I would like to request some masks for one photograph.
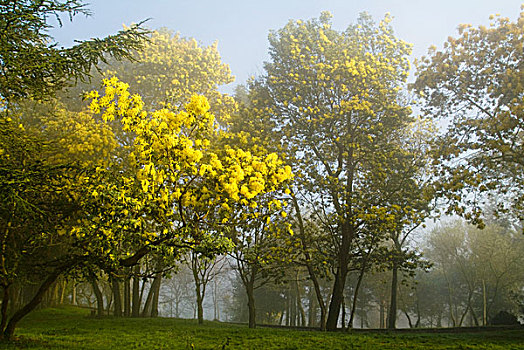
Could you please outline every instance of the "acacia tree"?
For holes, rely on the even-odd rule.
[[[499,212],[512,209],[518,217],[523,218],[522,204],[524,196],[523,109],[523,66],[524,12],[514,22],[498,16],[492,16],[490,26],[474,28],[470,25],[460,25],[458,38],[449,37],[442,50],[430,48],[428,57],[424,57],[418,62],[417,77],[414,88],[421,95],[423,110],[430,118],[450,122],[435,153],[442,177],[439,193],[449,200],[449,211],[462,215],[473,223],[482,225],[481,214],[485,192],[496,193]]]
[[[235,109],[235,103],[231,97],[218,91],[219,86],[233,81],[228,64],[221,62],[216,43],[207,47],[201,45],[194,39],[187,39],[166,29],[161,29],[152,31],[141,49],[135,52],[133,61],[125,61],[109,60],[101,68],[101,72],[93,72],[94,75],[101,75],[107,77],[116,76],[120,79],[130,84],[130,92],[140,94],[145,104],[151,108],[159,109],[163,107],[181,107],[195,94],[203,95],[210,101],[211,111],[223,122],[228,119],[228,115]],[[126,136],[121,138],[121,142],[128,142],[133,136],[117,130],[115,132]],[[85,89],[87,85],[79,85],[74,91],[70,91],[67,95],[78,94],[80,89]],[[160,281],[157,277],[155,286],[159,286]],[[212,138],[210,143],[214,144]]]
[[[271,60],[264,66],[267,73],[263,81],[266,91],[263,104],[268,106],[263,111],[273,117],[281,132],[280,136],[303,173],[302,181],[308,192],[315,195],[325,206],[326,215],[322,220],[327,226],[326,231],[330,232],[335,254],[334,283],[326,324],[327,329],[336,329],[343,296],[344,287],[355,242],[364,234],[367,222],[392,219],[391,203],[381,203],[372,195],[377,189],[368,187],[370,174],[382,173],[389,165],[383,149],[387,149],[390,137],[403,129],[410,120],[410,109],[400,102],[399,92],[405,82],[409,67],[407,56],[410,52],[410,46],[393,35],[387,16],[377,27],[368,15],[362,14],[356,25],[349,26],[345,32],[339,32],[331,28],[330,15],[324,12],[320,18],[305,22],[292,20],[283,28],[269,35]]]

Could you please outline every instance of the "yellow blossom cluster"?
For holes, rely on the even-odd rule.
[[[140,190],[142,203],[137,206],[154,205],[159,211],[164,211],[166,218],[177,214],[177,220],[202,220],[209,216],[211,212],[217,211],[227,218],[228,212],[232,210],[231,204],[236,202],[252,209],[257,207],[256,196],[276,190],[283,183],[292,178],[291,168],[283,163],[276,154],[270,154],[264,157],[253,155],[249,152],[225,146],[224,150],[212,150],[212,141],[218,134],[214,115],[209,112],[210,104],[204,96],[194,94],[184,108],[175,110],[164,108],[149,113],[143,109],[144,104],[139,95],[131,95],[128,91],[128,85],[115,78],[103,80],[106,92],[102,97],[95,93],[90,93],[91,102],[90,106],[93,112],[100,113],[105,121],[119,120],[123,130],[133,134],[130,156],[135,169],[135,175],[128,178],[122,197],[123,202],[130,191],[126,190],[134,186]],[[97,193],[104,191],[100,188]]]

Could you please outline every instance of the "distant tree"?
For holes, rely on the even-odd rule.
[[[187,258],[187,264],[191,270],[193,278],[197,308],[197,319],[199,324],[203,324],[204,316],[203,304],[209,282],[219,277],[220,267],[223,263],[224,257],[207,256],[202,254],[195,250],[192,250]]]
[[[483,231],[471,226],[467,226],[460,222],[455,223],[435,229],[429,235],[427,257],[436,264],[431,274],[443,275],[445,281],[448,312],[448,317],[453,326],[462,326],[466,320],[468,312],[475,325],[486,325],[489,319],[501,310],[517,310],[512,298],[512,292],[522,288],[522,281],[520,277],[522,266],[522,238],[514,232],[489,224]]]

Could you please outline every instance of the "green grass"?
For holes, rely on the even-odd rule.
[[[90,318],[86,310],[74,308],[45,309],[34,313],[22,321],[16,332],[17,341],[0,343],[0,349],[167,349],[355,349],[524,349],[524,330],[509,330],[457,333],[401,333],[385,332],[327,333],[315,331],[295,331],[283,329],[263,328],[251,330],[246,327],[215,322],[207,322],[200,327],[194,320],[164,319],[142,319]]]

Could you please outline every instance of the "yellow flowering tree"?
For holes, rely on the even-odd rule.
[[[93,71],[94,81],[114,76],[130,85],[130,92],[139,94],[146,105],[156,109],[164,107],[183,107],[188,100],[195,94],[206,96],[210,103],[212,112],[222,119],[226,119],[229,114],[235,109],[235,102],[231,96],[219,92],[218,87],[234,82],[229,66],[221,61],[217,42],[205,47],[192,38],[186,38],[165,28],[150,32],[149,36],[140,49],[134,52],[133,59],[125,61],[110,59],[100,66],[100,71]],[[79,84],[66,95],[77,96],[86,90],[98,89],[98,86],[91,84]]]
[[[285,245],[285,239],[293,234],[290,221],[287,216],[288,206],[286,199],[289,193],[288,185],[279,190],[259,196],[256,202],[252,202],[249,206],[240,206],[236,203],[233,211],[235,215],[229,219],[231,227],[231,235],[234,245],[231,255],[235,260],[234,267],[241,281],[246,293],[248,303],[248,325],[251,329],[256,327],[255,291],[269,282],[282,277],[289,256],[281,247]],[[218,143],[226,145],[235,145],[243,149],[248,149],[252,155],[262,156],[269,153],[278,154],[280,158],[285,159],[278,142],[275,138],[276,134],[272,132],[272,122],[266,115],[258,113],[252,106],[251,99],[254,95],[244,87],[238,86],[235,95],[239,107],[236,113],[232,114],[228,122],[228,133],[223,134]],[[291,166],[284,166],[284,175],[286,179],[291,177]],[[261,163],[258,168],[263,172],[265,166]]]
[[[158,247],[167,247],[171,250],[208,247],[210,253],[227,249],[230,245],[224,230],[234,214],[232,210],[238,205],[252,207],[259,195],[276,190],[291,177],[290,168],[284,166],[276,154],[257,156],[238,148],[226,147],[219,151],[213,151],[210,139],[218,133],[214,116],[209,111],[210,106],[206,98],[195,94],[183,109],[174,110],[166,108],[147,112],[140,96],[129,94],[128,85],[113,78],[104,80],[105,93],[101,96],[95,91],[90,94],[90,108],[107,122],[119,121],[123,130],[134,135],[127,162],[131,166],[126,169],[118,169],[118,163],[106,168],[98,167],[96,176],[85,180],[85,187],[95,204],[91,210],[97,214],[90,216],[90,225],[78,225],[74,234],[79,237],[92,235],[94,230],[99,234],[118,239],[100,240],[104,245],[106,241],[118,243],[129,239],[129,234],[139,243],[139,247],[123,256],[113,256],[115,263],[126,266],[134,264],[147,253]]]
[[[522,176],[524,167],[524,147],[522,133],[524,126],[523,92],[524,88],[522,69],[524,28],[524,12],[521,12],[515,21],[496,15],[491,16],[491,25],[475,27],[465,24],[458,26],[458,36],[448,38],[440,50],[433,46],[429,49],[428,56],[418,60],[417,77],[413,87],[420,94],[423,112],[432,119],[446,122],[447,127],[435,149],[435,161],[438,165],[441,178],[438,188],[439,195],[446,199],[448,213],[456,213],[476,225],[483,227],[482,212],[489,198],[495,201],[499,212],[510,212],[521,220],[524,216],[524,180]]]
[[[396,218],[393,199],[380,192],[379,183],[389,183],[388,170],[397,165],[389,159],[399,156],[398,137],[409,125],[411,112],[401,96],[409,70],[408,56],[411,52],[410,45],[396,38],[389,23],[392,19],[388,15],[377,25],[364,13],[355,25],[351,25],[342,33],[331,28],[330,13],[323,13],[320,18],[307,21],[291,21],[283,28],[270,34],[270,61],[265,65],[266,75],[260,83],[265,87],[253,101],[255,108],[274,119],[281,144],[285,147],[297,168],[297,192],[311,204],[312,214],[327,227],[334,252],[334,283],[326,321],[326,329],[336,329],[347,274],[359,253],[357,243],[371,234],[385,236],[370,229],[376,227],[394,229]],[[401,168],[393,172],[406,170]]]

